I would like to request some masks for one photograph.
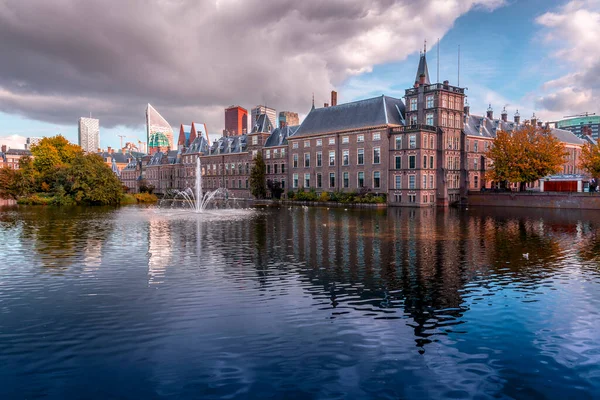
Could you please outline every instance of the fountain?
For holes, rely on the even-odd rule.
[[[195,184],[194,189],[188,188],[182,191],[175,191],[174,199],[181,198],[184,202],[192,210],[196,213],[202,213],[206,210],[208,205],[219,195],[222,195],[226,198],[228,198],[228,191],[223,188],[219,188],[213,191],[204,192],[202,186],[202,174],[200,157],[196,157]]]

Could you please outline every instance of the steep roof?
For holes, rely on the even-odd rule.
[[[267,139],[265,143],[264,147],[270,147],[286,145],[287,143],[287,139],[295,134],[299,128],[299,124],[298,126],[286,126],[282,128],[276,128]]]
[[[189,146],[190,147],[186,149],[186,154],[197,153],[204,153],[208,152],[209,148],[209,146],[208,142],[206,138],[202,136],[197,136],[194,140]]]
[[[208,155],[224,154],[237,153],[245,151],[247,143],[247,135],[242,135],[225,137],[227,136],[222,137],[217,140],[210,146]]]
[[[297,131],[294,136],[296,137],[314,134],[356,129],[386,125],[404,125],[404,116],[405,108],[402,100],[381,95],[383,96],[342,104],[335,106],[314,109],[310,111]]]
[[[252,133],[269,133],[273,129],[273,125],[269,118],[266,114],[260,114],[257,118],[257,120],[252,129]]]
[[[466,116],[463,130],[467,136],[481,137],[486,138],[495,138],[498,130],[509,132],[516,130],[521,129],[526,125],[521,124],[517,125],[516,123],[509,121],[504,121],[500,119],[490,119],[486,117],[473,115]],[[583,145],[585,141],[569,131],[560,129],[552,128],[550,130],[553,135],[558,138],[561,142],[571,144]]]
[[[429,85],[430,83],[429,75],[428,70],[426,58],[426,53],[421,53],[419,64],[416,75],[415,82],[419,82],[420,80],[420,76],[423,75],[425,76],[425,84]]]

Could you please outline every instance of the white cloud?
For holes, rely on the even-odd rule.
[[[349,78],[371,71],[375,65],[400,60],[421,48],[423,39],[443,37],[458,17],[477,7],[492,9],[504,4],[501,0],[286,0],[219,0],[135,1],[119,2],[107,7],[105,1],[48,0],[0,0],[0,111],[61,124],[74,124],[78,117],[91,111],[100,118],[103,128],[118,125],[136,126],[142,122],[145,104],[150,101],[173,125],[195,121],[207,122],[210,132],[217,133],[223,128],[223,108],[234,103],[248,108],[264,101],[280,110],[304,112],[310,107],[311,92],[321,98],[328,98],[329,91]]]
[[[550,81],[541,86],[542,94],[535,99],[535,104],[543,111],[558,118],[563,115],[584,112],[596,112],[600,103],[600,50],[600,0],[589,0],[585,1],[572,1],[555,11],[545,13],[537,18],[536,22],[543,27],[546,45],[553,47],[552,57],[556,59],[557,64],[565,66],[572,72]]]

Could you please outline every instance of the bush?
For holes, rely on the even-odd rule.
[[[149,193],[139,193],[134,195],[134,197],[138,203],[156,203],[158,200],[157,196],[153,194]]]
[[[287,198],[290,200],[294,200],[295,196],[295,192],[293,190],[289,190],[287,194]]]
[[[327,192],[322,192],[320,195],[318,200],[321,202],[325,202],[329,201],[329,196]]]
[[[137,200],[134,195],[128,194],[124,194],[121,196],[120,203],[122,205],[137,204]]]
[[[23,205],[49,205],[53,204],[54,198],[55,197],[49,197],[41,196],[37,194],[33,194],[33,195],[27,197],[23,197],[19,199],[18,199],[17,203]]]

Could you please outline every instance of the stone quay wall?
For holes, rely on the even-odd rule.
[[[595,209],[600,210],[600,193],[570,193],[548,192],[502,193],[491,193],[469,192],[467,199],[467,205],[475,207],[519,207],[540,208],[563,209]]]

